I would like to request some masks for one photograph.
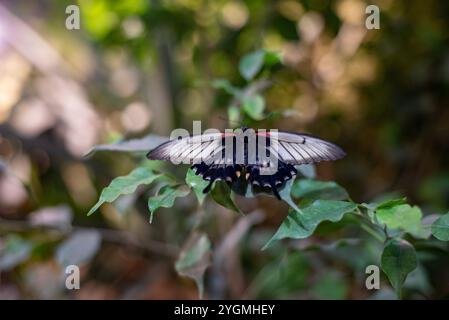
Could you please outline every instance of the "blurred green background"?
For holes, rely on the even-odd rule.
[[[366,1],[285,0],[277,1],[136,0],[124,1],[102,0],[62,1],[40,0],[32,1],[2,1],[0,9],[0,295],[4,299],[38,298],[133,299],[198,298],[194,282],[175,273],[174,261],[193,228],[201,227],[211,239],[213,250],[212,264],[206,274],[206,298],[255,298],[342,299],[395,298],[384,278],[379,292],[365,289],[365,267],[378,260],[376,244],[362,239],[365,235],[357,230],[341,230],[348,222],[322,225],[317,236],[262,252],[260,248],[287,215],[287,206],[265,196],[249,199],[236,199],[243,212],[262,212],[263,219],[238,228],[240,216],[209,201],[199,208],[193,195],[178,200],[173,208],[160,210],[151,225],[145,199],[155,190],[141,190],[103,207],[89,218],[85,214],[98,198],[100,192],[113,178],[130,172],[144,159],[142,154],[129,155],[117,152],[99,152],[88,158],[83,157],[93,146],[152,134],[166,136],[175,128],[192,129],[192,120],[203,120],[203,128],[227,128],[229,96],[212,86],[214,79],[226,79],[238,87],[246,84],[237,69],[243,55],[261,48],[281,53],[283,63],[266,74],[272,84],[263,92],[268,111],[279,115],[258,123],[258,127],[311,133],[340,145],[349,154],[341,161],[317,165],[317,179],[334,180],[346,188],[354,201],[360,202],[396,195],[407,196],[410,202],[420,205],[425,214],[446,213],[449,206],[449,98],[449,2],[392,0]],[[449,296],[448,246],[440,245],[419,253],[424,261],[406,283],[406,298],[443,298]],[[67,250],[82,261],[80,290],[69,291],[64,288],[64,272],[59,263]],[[380,30],[365,29],[365,9],[370,3],[380,7]],[[76,4],[80,7],[81,29],[66,30],[66,6]],[[169,168],[182,178],[186,168]]]

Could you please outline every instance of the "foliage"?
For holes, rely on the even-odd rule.
[[[378,203],[358,204],[353,202],[344,188],[332,181],[320,181],[312,179],[289,180],[280,193],[283,200],[291,207],[287,216],[271,239],[264,245],[263,249],[268,249],[283,239],[304,239],[312,236],[322,222],[341,222],[345,215],[351,215],[356,218],[355,223],[370,233],[370,235],[384,244],[381,254],[381,266],[397,293],[398,297],[402,297],[402,288],[408,276],[417,266],[417,258],[413,244],[404,239],[407,233],[414,237],[415,241],[427,238],[420,207],[407,205],[405,198],[391,199]],[[202,297],[204,292],[203,277],[209,261],[210,242],[206,235],[194,235],[194,240],[190,241],[183,250],[175,266],[178,273],[194,278]],[[148,199],[148,206],[151,213],[151,221],[155,210],[162,207],[169,208],[173,206],[176,198],[187,196],[191,187],[201,205],[207,196],[201,192],[208,183],[188,169],[185,179],[186,185],[164,185],[157,194]],[[114,179],[108,187],[104,189],[97,204],[90,210],[89,215],[103,203],[113,201],[121,194],[130,194],[141,184],[150,184],[163,174],[143,167],[136,169],[127,176]],[[213,83],[215,88],[224,90],[236,99],[241,111],[235,119],[248,117],[253,120],[261,120],[264,116],[264,97],[247,88],[252,88],[253,83],[242,89],[237,88],[224,80],[218,80]],[[249,81],[253,79],[265,65],[280,62],[279,56],[261,49],[244,56],[240,61],[239,70],[243,78]],[[343,298],[345,289],[339,278],[330,276],[322,279],[314,288],[315,295],[325,298]],[[217,203],[237,213],[241,212],[235,203],[230,188],[222,181],[216,181],[211,192],[211,198]],[[446,215],[437,219],[432,225],[432,234],[440,240],[448,241],[449,220]],[[230,107],[230,113],[236,112],[235,101]],[[342,289],[325,293],[334,286]],[[389,234],[395,234],[393,239]]]
[[[199,294],[210,299],[284,298],[303,299],[408,299],[447,298],[449,269],[449,186],[448,129],[448,2],[442,1],[378,3],[381,13],[381,29],[367,30],[364,23],[366,0],[316,1],[212,1],[80,0],[81,30],[65,29],[65,10],[70,1],[36,0],[25,3],[0,3],[0,29],[16,30],[1,36],[2,71],[0,81],[0,298],[12,299],[133,299],[195,299]],[[207,196],[201,192],[207,183],[186,167],[146,159],[144,154],[166,140],[172,128],[190,128],[193,120],[202,120],[203,129],[243,126],[311,133],[342,146],[349,156],[341,161],[296,167],[300,175],[279,191],[283,201],[249,190],[244,198],[218,181]],[[79,262],[81,269],[81,290],[64,290],[64,265]],[[365,288],[365,268],[371,264],[381,267],[380,291]]]

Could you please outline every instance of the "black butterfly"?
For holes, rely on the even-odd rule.
[[[345,152],[336,145],[311,135],[296,133],[260,130],[256,131],[245,128],[229,133],[213,133],[179,138],[162,144],[148,153],[147,158],[154,160],[170,160],[176,163],[190,163],[195,173],[210,182],[203,192],[209,192],[215,180],[224,180],[238,193],[245,194],[248,185],[263,191],[271,191],[280,200],[278,189],[282,188],[285,182],[295,177],[297,172],[295,165],[316,163],[322,161],[336,160],[345,156]],[[271,173],[267,174],[271,168]]]

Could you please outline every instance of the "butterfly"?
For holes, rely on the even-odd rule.
[[[271,193],[280,200],[281,198],[279,192],[288,180],[294,179],[297,173],[296,165],[310,164],[325,161],[337,160],[347,155],[340,147],[332,143],[308,134],[290,132],[258,130],[249,129],[244,127],[230,132],[216,132],[184,137],[167,141],[149,152],[147,158],[153,160],[169,160],[176,164],[183,163],[190,164],[194,173],[209,182],[202,192],[208,193],[216,180],[224,180],[236,193],[245,194],[248,186],[258,191]]]

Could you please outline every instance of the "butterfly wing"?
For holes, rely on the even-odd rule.
[[[195,164],[200,163],[205,160],[214,161],[222,156],[222,151],[224,147],[222,141],[225,134],[219,133],[208,133],[210,134],[205,134],[193,136],[181,137],[162,144],[148,153],[147,158],[151,160],[165,160],[170,161],[176,164],[184,163],[185,164]]]
[[[297,165],[315,163],[325,161],[337,160],[345,156],[346,154],[340,147],[332,143],[310,135],[297,133],[283,132],[269,132],[270,142],[269,151],[277,158],[284,163]]]

